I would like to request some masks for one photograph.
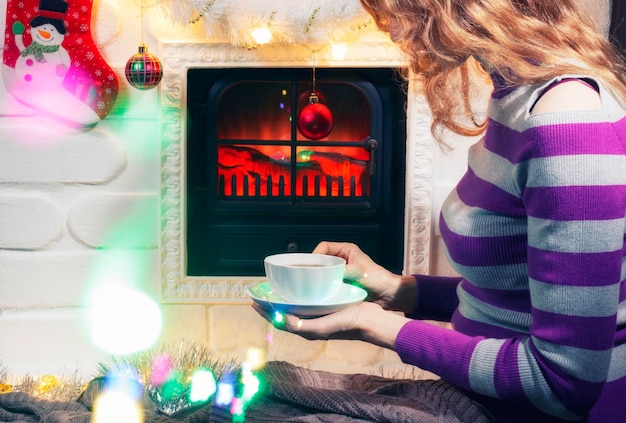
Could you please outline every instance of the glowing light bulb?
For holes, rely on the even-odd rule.
[[[257,370],[261,368],[265,364],[266,360],[265,359],[265,355],[264,351],[259,348],[250,348],[247,352],[246,356],[245,365],[249,367],[249,368],[253,370]]]
[[[278,311],[275,311],[274,316],[274,323],[279,325],[284,323],[284,315]]]
[[[348,48],[346,44],[345,43],[341,43],[339,44],[333,44],[332,47],[331,53],[333,58],[337,60],[342,60],[346,58]]]
[[[154,385],[160,385],[165,383],[168,379],[170,375],[174,368],[173,360],[167,355],[163,354],[160,354],[153,358],[152,365],[152,369],[150,377],[150,382]]]
[[[144,417],[143,410],[131,396],[119,391],[109,391],[101,394],[96,400],[94,404],[94,410],[91,422],[94,423],[144,423]]]
[[[266,44],[270,42],[272,38],[272,32],[266,27],[261,27],[253,30],[251,34],[256,43],[260,45]]]
[[[225,406],[230,405],[235,395],[235,388],[233,382],[228,381],[224,382],[220,381],[217,386],[217,390],[216,397],[215,401],[218,406]]]
[[[189,398],[191,402],[205,402],[216,392],[217,388],[215,377],[211,371],[202,369],[196,371],[193,375],[191,381],[191,389]]]
[[[258,378],[248,369],[242,369],[241,380],[243,387],[242,399],[246,402],[250,401],[255,394],[259,391],[260,386],[260,382]]]
[[[240,398],[234,398],[231,404],[230,408],[230,412],[232,416],[232,423],[241,423],[245,422],[245,417],[244,408],[245,402]]]

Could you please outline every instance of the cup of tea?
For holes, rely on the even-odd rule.
[[[272,291],[284,300],[296,303],[311,304],[321,304],[333,297],[342,286],[346,261],[342,258],[330,255],[307,253],[283,253],[267,256],[264,260],[265,272]]]

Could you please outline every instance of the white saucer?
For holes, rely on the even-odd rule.
[[[320,304],[311,304],[295,303],[284,300],[276,294],[272,292],[269,282],[263,282],[248,288],[248,294],[252,300],[260,306],[268,310],[273,310],[296,315],[300,317],[317,317],[333,313],[350,306],[358,304],[366,298],[367,294],[365,290],[356,286],[344,283],[337,294],[330,299]]]

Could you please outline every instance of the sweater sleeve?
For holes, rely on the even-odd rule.
[[[419,321],[411,321],[402,328],[396,340],[396,349],[402,360],[436,373],[449,382],[480,394],[529,407],[566,420],[577,420],[587,415],[597,400],[607,380],[616,333],[616,324],[625,247],[626,185],[626,157],[623,146],[615,130],[624,132],[625,122],[608,123],[580,112],[575,123],[563,123],[555,119],[563,116],[540,116],[539,123],[522,133],[523,147],[512,161],[513,177],[527,216],[527,281],[531,307],[528,334],[501,339],[467,335]]]
[[[456,291],[458,286],[461,281],[461,277],[448,277],[424,275],[413,275],[416,279],[418,293],[416,306],[414,312],[409,317],[421,319],[433,320],[449,322],[458,305],[458,299]]]

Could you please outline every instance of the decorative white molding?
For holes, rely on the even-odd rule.
[[[352,44],[347,57],[340,61],[333,61],[329,51],[319,51],[314,58],[308,49],[292,45],[280,45],[264,46],[254,49],[239,48],[227,43],[211,43],[190,41],[184,43],[162,42],[160,56],[164,69],[164,75],[160,85],[162,158],[161,163],[161,267],[162,301],[166,303],[240,303],[249,301],[246,292],[247,288],[262,279],[251,277],[191,277],[186,275],[185,166],[186,79],[188,68],[213,67],[227,68],[238,67],[405,67],[406,63],[394,45],[388,42],[368,42]],[[415,85],[412,81],[409,86],[411,100],[408,105],[407,172],[407,193],[405,225],[405,273],[426,273],[429,267],[431,227],[432,157],[433,142],[429,135],[430,115]]]
[[[405,235],[404,274],[425,274],[429,273],[430,253],[431,249],[433,196],[432,191],[433,183],[432,179],[433,169],[433,151],[435,143],[431,136],[431,113],[424,98],[419,91],[419,84],[410,82],[409,86],[407,112],[407,140],[406,163],[405,208]]]

